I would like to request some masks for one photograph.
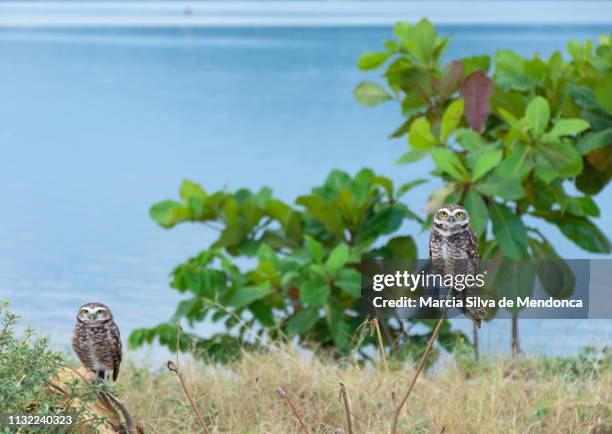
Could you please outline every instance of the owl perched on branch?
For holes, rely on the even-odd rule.
[[[101,303],[94,302],[85,304],[80,308],[76,318],[77,322],[73,332],[72,346],[79,359],[84,366],[92,371],[105,382],[112,376],[113,382],[117,379],[119,372],[119,367],[122,360],[122,347],[119,330],[113,319],[112,313],[108,307]]]
[[[435,272],[441,275],[447,275],[470,274],[475,275],[479,273],[480,260],[478,252],[478,245],[476,236],[471,227],[471,221],[468,213],[463,207],[452,204],[442,206],[434,215],[432,228],[430,236],[429,247],[430,258]],[[468,317],[479,327],[482,319],[486,318],[487,312],[482,308],[466,308],[465,303],[466,297],[470,295],[471,289],[466,287],[462,292],[451,287],[452,295],[461,297],[464,302],[463,312]]]

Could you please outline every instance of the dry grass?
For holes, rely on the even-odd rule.
[[[302,432],[299,423],[285,400],[277,394],[277,388],[281,387],[298,410],[311,433],[347,433],[346,407],[340,396],[340,382],[346,386],[354,433],[387,433],[394,406],[391,397],[403,395],[414,372],[412,367],[396,370],[387,370],[382,367],[363,367],[351,362],[340,364],[309,357],[286,347],[262,354],[247,354],[232,366],[220,367],[191,361],[183,368],[183,375],[206,424],[212,433],[271,433],[285,434]],[[558,363],[551,359],[527,358],[514,362],[498,359],[479,363],[450,363],[435,372],[422,375],[401,415],[398,433],[602,433],[612,431],[612,371],[608,365],[585,369]],[[164,369],[153,371],[127,363],[120,377],[121,397],[131,410],[135,419],[144,426],[145,432],[160,433],[202,432],[192,408],[174,374]]]

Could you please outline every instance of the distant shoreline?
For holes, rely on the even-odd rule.
[[[425,16],[437,25],[560,25],[591,25],[612,24],[612,1],[590,1],[578,2],[541,0],[532,2],[522,1],[433,1],[429,2],[351,1],[342,0],[318,1],[249,0],[245,1],[138,1],[125,2],[111,1],[48,1],[12,1],[0,3],[0,28],[15,27],[174,27],[300,27],[327,26],[387,26],[398,21],[415,21]]]

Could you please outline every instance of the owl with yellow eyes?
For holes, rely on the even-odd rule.
[[[122,360],[122,347],[119,329],[113,319],[112,313],[108,307],[101,303],[93,302],[85,304],[80,308],[76,318],[77,322],[73,332],[72,345],[74,351],[83,365],[94,373],[106,383],[110,377],[116,382],[119,372],[119,367]]]
[[[429,251],[434,270],[437,274],[444,275],[471,274],[475,275],[479,273],[480,260],[478,252],[478,244],[476,235],[472,229],[470,217],[467,211],[459,205],[447,204],[438,209],[434,215],[429,244]],[[463,313],[468,317],[479,327],[482,319],[486,318],[486,310],[482,308],[467,308],[464,303]],[[467,288],[462,291],[453,290],[453,295],[458,296],[464,299],[469,295],[470,290]]]

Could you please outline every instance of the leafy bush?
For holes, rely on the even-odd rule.
[[[389,91],[373,81],[361,83],[354,91],[356,99],[366,107],[393,100],[399,102],[405,120],[391,136],[401,137],[407,134],[409,150],[398,159],[399,164],[409,164],[431,157],[435,166],[432,176],[443,181],[444,185],[432,194],[426,208],[430,213],[425,226],[430,224],[433,212],[444,203],[460,203],[469,211],[480,244],[479,248],[482,258],[535,259],[539,261],[522,262],[521,269],[505,270],[522,277],[495,287],[499,294],[531,295],[539,272],[542,286],[554,297],[566,297],[572,294],[574,277],[542,232],[525,224],[525,217],[529,216],[557,226],[561,233],[584,250],[595,253],[611,253],[610,241],[591,219],[601,214],[591,196],[603,190],[612,175],[612,54],[610,37],[603,35],[597,48],[590,40],[582,44],[571,40],[566,47],[572,59],[566,62],[559,51],[544,60],[537,54],[531,59],[526,59],[509,50],[496,51],[492,62],[489,56],[476,56],[453,61],[441,68],[441,58],[450,38],[439,36],[429,21],[421,20],[418,24],[398,23],[394,29],[397,39],[385,42],[385,51],[363,53],[357,65],[363,70],[373,70],[387,65],[383,76]],[[554,260],[565,283],[561,292],[551,288],[537,262]],[[513,326],[513,351],[519,351],[517,327]],[[583,194],[576,196],[567,193],[574,188]],[[512,311],[514,321],[519,313]]]
[[[289,205],[273,197],[270,189],[207,193],[201,186],[186,180],[180,188],[180,201],[165,200],[151,207],[151,218],[166,229],[183,222],[201,222],[220,231],[215,243],[174,270],[171,286],[190,297],[180,303],[172,320],[152,328],[135,330],[129,338],[132,348],[157,339],[173,350],[178,342],[181,348],[221,360],[233,357],[243,345],[257,346],[267,339],[296,336],[302,344],[315,343],[345,356],[356,343],[373,344],[373,338],[365,333],[359,317],[359,264],[361,256],[416,259],[418,253],[412,237],[396,233],[406,218],[429,227],[432,212],[444,202],[463,203],[470,213],[483,257],[558,259],[558,254],[540,231],[525,224],[524,218],[529,215],[557,226],[565,236],[589,252],[610,253],[610,242],[591,219],[600,213],[591,196],[605,188],[611,176],[612,94],[606,91],[612,83],[610,40],[604,36],[593,54],[593,43],[569,43],[572,60],[567,62],[556,52],[547,62],[536,56],[528,61],[505,49],[494,55],[494,75],[488,75],[492,60],[486,55],[453,61],[441,68],[441,58],[450,38],[440,37],[426,19],[414,26],[403,22],[394,27],[398,40],[386,41],[384,51],[364,53],[357,66],[366,71],[388,65],[384,75],[388,90],[373,82],[361,83],[354,91],[357,100],[368,107],[391,100],[399,101],[406,120],[391,137],[407,136],[410,149],[398,161],[409,164],[431,156],[436,167],[432,177],[444,180],[444,186],[433,193],[427,206],[430,216],[422,219],[400,201],[403,194],[426,181],[414,180],[396,188],[390,180],[365,169],[353,176],[334,170],[323,184]],[[380,322],[384,342],[399,355],[417,356],[431,333],[420,335],[405,333],[401,322],[393,319]],[[193,333],[179,333],[175,321],[184,319],[190,324],[207,320],[224,322],[227,332],[203,338]],[[438,343],[452,350],[464,337],[445,324]],[[518,291],[531,291],[538,270],[521,270],[523,288],[503,288]],[[582,194],[574,197],[564,190],[571,181]],[[234,258],[243,258],[238,267]]]
[[[509,50],[499,50],[493,58],[494,74],[487,76],[492,64],[488,55],[454,60],[441,69],[441,58],[450,38],[438,36],[433,26],[425,19],[414,25],[399,23],[394,29],[398,40],[387,41],[383,52],[365,52],[357,63],[363,71],[388,65],[383,75],[390,92],[374,82],[360,83],[354,92],[358,101],[367,107],[391,100],[397,100],[406,119],[391,137],[408,136],[409,150],[398,159],[400,164],[409,164],[430,156],[436,166],[432,176],[443,179],[445,185],[432,194],[428,208],[431,212],[444,202],[464,204],[470,213],[475,231],[481,236],[483,250],[489,257],[500,249],[504,256],[513,259],[554,255],[553,248],[540,232],[525,225],[522,217],[529,215],[556,225],[564,235],[585,250],[597,253],[611,253],[610,241],[590,219],[601,213],[590,196],[604,189],[612,175],[612,54],[609,37],[602,37],[594,53],[591,40],[582,45],[573,40],[567,44],[572,61],[564,61],[561,53],[556,52],[545,62],[537,54],[531,59],[525,59]],[[564,190],[569,181],[584,195],[572,196]],[[488,221],[492,221],[492,239],[486,240]]]
[[[399,201],[402,195],[420,184],[420,180],[395,188],[391,180],[364,169],[352,177],[342,171],[333,171],[323,185],[298,198],[294,207],[272,197],[272,191],[266,187],[256,193],[243,189],[233,193],[217,192],[209,196],[200,186],[185,180],[180,189],[181,202],[164,201],[152,206],[151,213],[154,220],[166,228],[187,221],[218,225],[219,237],[210,247],[174,270],[171,286],[190,297],[179,304],[173,320],[184,318],[191,324],[208,318],[214,322],[223,321],[228,330],[234,329],[235,334],[223,333],[204,339],[189,333],[177,333],[177,326],[171,322],[149,329],[137,329],[130,335],[130,345],[135,346],[158,338],[161,343],[174,350],[178,340],[180,348],[225,361],[237,354],[237,349],[246,344],[257,344],[264,338],[298,337],[302,344],[314,343],[335,349],[338,354],[348,354],[354,346],[351,337],[357,336],[363,320],[359,313],[360,289],[359,263],[362,255],[416,259],[417,252],[413,237],[399,235],[382,242],[383,237],[395,233],[406,219],[420,220],[411,210]],[[246,271],[234,263],[232,256],[250,257],[254,267]],[[384,333],[394,338],[400,334],[400,323],[383,325]],[[372,338],[361,333],[362,344],[372,343]]]
[[[44,432],[73,432],[84,423],[93,430],[105,421],[89,410],[88,404],[95,402],[97,398],[97,389],[92,387],[84,393],[77,382],[64,383],[62,389],[66,394],[50,393],[51,389],[57,384],[57,376],[64,363],[62,354],[49,350],[48,338],[36,338],[32,329],[26,329],[23,338],[17,338],[14,333],[18,317],[9,311],[6,304],[0,303],[0,405],[3,417],[8,415],[71,416],[73,423],[69,425],[52,427],[46,426]],[[0,432],[14,432],[15,427],[1,426],[9,421],[5,419],[0,422]],[[41,432],[42,425],[29,427],[27,432]],[[68,407],[67,402],[79,403]]]

